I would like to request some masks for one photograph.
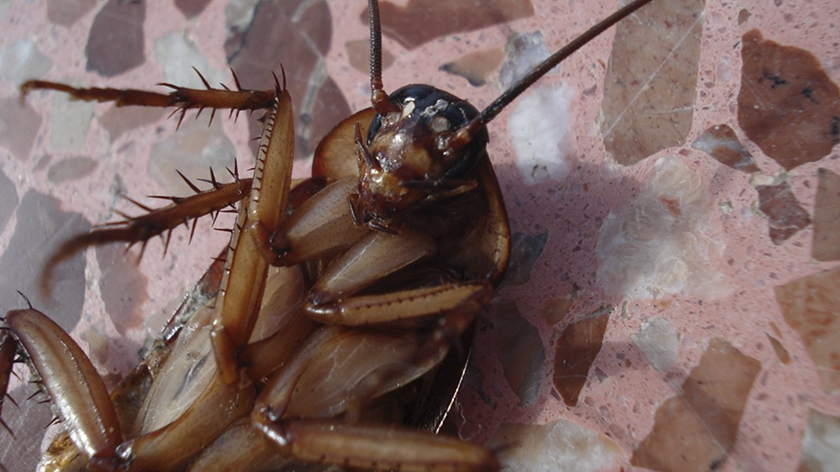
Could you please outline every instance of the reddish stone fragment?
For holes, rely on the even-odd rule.
[[[81,179],[93,172],[98,165],[98,162],[88,157],[73,157],[58,161],[51,165],[47,174],[47,178],[54,183],[62,183]]]
[[[618,24],[606,78],[602,106],[603,120],[601,126],[605,147],[620,164],[632,165],[661,149],[683,145],[691,128],[700,56],[700,43],[703,36],[703,13],[705,6],[703,0],[680,0],[659,3],[653,8],[644,8]],[[644,45],[645,54],[638,54],[640,45]]]
[[[781,343],[778,339],[768,334],[766,334],[776,355],[781,363],[786,365],[790,363],[792,360],[789,353]]]
[[[85,275],[86,259],[81,251],[56,266],[50,281],[51,294],[47,295],[41,290],[41,271],[48,259],[60,244],[72,236],[89,232],[91,225],[81,214],[63,211],[61,203],[57,198],[31,190],[24,194],[16,211],[16,226],[8,246],[0,257],[0,287],[9,287],[0,291],[0,305],[8,308],[26,306],[16,291],[26,294],[33,306],[46,313],[68,333],[75,327],[81,317],[85,296]]]
[[[443,70],[465,78],[474,86],[482,86],[490,79],[501,65],[505,57],[503,48],[494,48],[473,52],[465,55],[453,62],[445,64],[441,67]]]
[[[96,246],[96,254],[101,273],[98,283],[106,310],[119,334],[124,336],[129,329],[140,327],[145,319],[145,315],[142,311],[142,305],[149,297],[147,291],[148,279],[140,272],[136,254],[128,252],[121,246],[113,245]]]
[[[332,18],[328,5],[324,2],[285,1],[281,2],[262,2],[257,6],[253,20],[246,31],[232,35],[225,45],[229,64],[236,73],[243,88],[260,89],[274,89],[273,72],[285,71],[289,91],[294,100],[296,132],[295,154],[297,158],[302,158],[312,153],[322,137],[340,121],[351,114],[349,106],[332,78],[323,78],[322,62],[330,48],[332,33]],[[260,136],[263,124],[257,121],[262,114],[255,113],[248,116],[251,136]],[[258,142],[254,141],[251,148],[255,153]]]
[[[383,33],[395,39],[409,50],[436,38],[461,32],[466,32],[533,16],[534,10],[529,0],[493,0],[486,2],[479,7],[470,2],[441,2],[437,0],[409,0],[406,6],[396,5],[390,2],[380,2],[380,14]],[[365,8],[360,17],[366,25],[368,20],[368,12]]]
[[[820,167],[818,171],[818,186],[813,217],[813,235],[812,258],[821,261],[831,261],[840,260],[840,175]]]
[[[28,159],[43,120],[35,111],[16,97],[0,99],[0,146],[5,147],[19,160],[24,161]]]
[[[738,139],[733,129],[729,126],[725,124],[711,127],[701,133],[692,145],[692,148],[705,152],[721,163],[734,169],[749,173],[760,171],[750,154],[743,146]]]
[[[555,387],[567,405],[572,406],[576,405],[581,391],[586,383],[589,371],[601,349],[603,339],[612,309],[601,314],[583,319],[572,323],[564,329],[557,342],[557,349],[555,355],[553,382]]]
[[[96,72],[107,77],[118,75],[140,65],[145,62],[143,24],[146,17],[146,2],[127,2],[123,0],[110,0],[96,16],[91,27],[85,53],[88,57],[87,70]]]
[[[192,18],[200,14],[207,6],[211,0],[175,0],[174,5],[188,18]]]
[[[112,143],[125,133],[137,128],[157,122],[162,118],[171,112],[160,108],[142,107],[121,107],[113,106],[98,119],[103,128],[108,132],[110,139]]]
[[[370,74],[370,43],[369,39],[362,40],[348,41],[345,45],[348,57],[348,61],[353,68],[366,75]],[[383,46],[381,51],[382,69],[384,71],[388,69],[393,63],[395,59],[393,54],[389,50]]]
[[[840,266],[830,270],[810,275],[776,287],[775,292],[777,302],[788,325],[798,332],[809,356],[814,364],[826,390],[835,391],[840,387],[840,313],[837,308],[840,304]]]
[[[670,398],[657,409],[653,429],[636,450],[631,461],[632,465],[664,472],[704,472],[717,469],[715,464],[720,465],[734,446],[742,414],[753,383],[762,366],[759,361],[743,354],[724,341],[711,340],[700,362],[682,386],[682,395]]]
[[[47,5],[47,18],[53,23],[68,27],[72,25],[96,6],[96,0],[48,0]]]
[[[541,382],[545,358],[544,348],[537,329],[532,325],[519,313],[515,303],[511,301],[504,301],[493,306],[490,312],[495,326],[496,340],[495,347],[506,378],[511,389],[519,399],[519,406],[524,408],[535,405]]]
[[[571,308],[574,299],[571,296],[566,298],[550,298],[546,300],[538,314],[538,316],[550,325],[554,325],[563,320]]]
[[[747,136],[760,147],[762,151],[786,169],[790,170],[804,163],[816,161],[829,154],[833,146],[840,142],[840,88],[830,80],[817,59],[808,51],[796,47],[784,46],[763,38],[759,30],[752,30],[743,35],[742,48],[743,65],[740,90],[738,98],[738,121]]]
[[[769,223],[769,236],[774,244],[779,245],[807,226],[810,222],[809,215],[796,199],[787,181],[776,185],[762,186],[757,186],[759,201],[759,209],[767,216]]]

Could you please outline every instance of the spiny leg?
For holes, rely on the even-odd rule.
[[[359,423],[377,399],[418,379],[441,361],[444,352],[418,361],[417,353],[426,342],[417,340],[411,332],[371,331],[360,329],[329,326],[322,328],[307,340],[292,360],[270,377],[256,402],[251,418],[255,426],[287,453],[301,461],[381,470],[450,471],[474,471],[497,470],[498,466],[492,454],[485,449],[451,438],[436,437],[427,432],[414,431],[391,425]],[[322,391],[324,395],[306,395],[301,392]],[[326,420],[313,419],[320,415],[332,417]]]
[[[280,89],[285,88],[285,73],[283,77],[283,87],[275,74],[275,89],[262,91],[242,89],[236,76],[232,71],[237,90],[231,90],[222,84],[222,89],[212,88],[203,76],[196,70],[206,89],[192,89],[165,83],[158,84],[173,89],[169,94],[142,90],[93,87],[89,88],[75,87],[66,84],[48,81],[32,80],[23,83],[20,88],[22,101],[31,92],[37,90],[51,90],[65,93],[78,100],[101,102],[112,102],[119,106],[176,107],[175,114],[180,110],[179,126],[187,110],[197,109],[199,114],[206,108],[212,109],[211,122],[217,109],[231,109],[231,114],[246,110],[253,111],[271,107]]]
[[[486,281],[445,283],[441,285],[394,292],[378,295],[360,295],[317,307],[307,306],[307,315],[320,322],[358,328],[373,327],[387,327],[391,329],[398,325],[412,326],[411,343],[415,345],[407,360],[408,365],[420,365],[437,364],[452,350],[459,359],[464,359],[468,356],[469,340],[465,346],[463,337],[480,311],[492,298],[492,286]],[[392,383],[401,373],[397,371],[383,370],[369,375],[368,382],[372,385],[386,385]],[[362,395],[355,399],[357,406],[362,408],[374,398]],[[351,411],[351,417],[357,412]]]
[[[32,364],[38,372],[44,387],[52,400],[74,443],[88,456],[112,457],[122,439],[122,433],[114,408],[103,381],[90,361],[75,341],[54,322],[33,308],[9,311],[5,319],[29,357]]]
[[[171,232],[176,227],[206,214],[211,214],[242,199],[251,189],[251,179],[240,179],[234,174],[235,182],[223,185],[216,182],[211,169],[211,183],[214,189],[185,198],[163,197],[172,200],[173,204],[161,209],[154,210],[139,204],[148,214],[137,217],[124,216],[127,220],[72,238],[65,242],[47,262],[41,276],[41,286],[44,293],[49,293],[49,280],[56,265],[86,247],[120,241],[144,244],[152,237]],[[212,108],[211,122],[217,109],[231,109],[231,114],[235,111],[263,109],[271,107],[285,85],[285,74],[283,74],[283,87],[275,74],[275,89],[263,91],[243,90],[235,74],[233,74],[237,90],[212,88],[203,76],[196,70],[206,89],[191,89],[163,83],[175,91],[168,94],[132,89],[98,88],[81,88],[51,81],[31,80],[21,85],[21,100],[33,90],[51,90],[66,93],[75,99],[89,101],[112,102],[119,106],[176,107],[176,112],[181,111],[179,125],[188,109],[197,109],[199,113],[206,108]],[[193,190],[199,190],[188,181]]]
[[[364,469],[389,470],[398,470],[402,472],[439,472],[450,471],[473,472],[499,471],[499,462],[491,451],[456,438],[399,428],[384,428],[380,425],[353,425],[327,420],[302,419],[276,423],[261,423],[256,426],[271,440],[288,450],[293,457],[306,462],[334,465]]]
[[[159,209],[152,209],[131,200],[149,213],[134,217],[121,213],[125,220],[94,229],[89,233],[77,235],[64,242],[46,263],[41,275],[41,285],[45,293],[49,293],[49,284],[53,271],[58,264],[84,249],[91,246],[123,241],[131,244],[142,243],[141,256],[149,239],[156,236],[162,236],[167,248],[172,230],[181,225],[193,222],[192,231],[194,232],[197,219],[208,214],[214,214],[242,199],[251,189],[251,179],[240,179],[233,173],[235,181],[225,184],[218,183],[213,176],[210,181],[213,188],[187,197],[166,197],[174,203]],[[199,190],[185,178],[194,190]]]
[[[254,178],[247,206],[240,209],[227,258],[222,284],[222,290],[217,298],[211,338],[220,375],[226,385],[232,385],[238,378],[238,366],[236,362],[236,351],[247,343],[258,314],[269,264],[258,247],[260,228],[274,228],[280,223],[286,211],[290,189],[294,149],[294,134],[291,98],[287,90],[278,91],[273,109],[266,116],[255,168]]]
[[[7,396],[7,391],[17,350],[17,344],[8,328],[0,328],[0,412],[1,414],[5,399],[9,398],[14,404],[14,400]],[[14,440],[15,437],[14,433],[1,417],[0,419],[0,426],[8,432]],[[2,470],[2,464],[0,464],[0,470]]]

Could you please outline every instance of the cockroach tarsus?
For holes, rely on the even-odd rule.
[[[480,112],[461,99],[428,85],[410,85],[386,94],[381,73],[381,38],[377,0],[370,0],[372,106],[341,122],[319,145],[313,162],[313,178],[293,187],[291,177],[294,140],[291,98],[280,80],[269,91],[236,90],[215,89],[197,90],[169,85],[171,94],[108,88],[79,88],[48,81],[26,81],[21,91],[55,90],[80,100],[114,102],[118,105],[173,107],[183,114],[189,109],[267,110],[253,178],[220,185],[212,176],[212,188],[117,224],[69,239],[47,263],[45,281],[57,263],[86,247],[117,241],[145,244],[153,236],[167,235],[180,224],[239,202],[237,220],[226,256],[214,265],[171,322],[152,354],[110,394],[89,359],[69,335],[33,307],[7,313],[8,330],[0,331],[0,353],[22,348],[66,428],[41,461],[45,470],[277,470],[299,462],[360,469],[492,471],[500,469],[494,453],[482,447],[420,429],[437,431],[458,388],[466,361],[446,357],[490,299],[507,266],[511,235],[501,191],[486,151],[488,123],[527,88],[575,50],[651,0],[638,0],[623,8],[544,61]],[[450,361],[455,367],[443,397],[443,415],[418,413],[429,389],[445,385],[435,371],[446,373]]]

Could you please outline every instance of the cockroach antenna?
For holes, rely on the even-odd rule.
[[[653,0],[636,0],[626,5],[592,27],[546,59],[504,92],[476,116],[456,130],[448,139],[437,144],[442,149],[458,149],[472,142],[476,135],[508,105],[538,80],[572,54],[617,23]],[[399,110],[384,90],[382,79],[381,52],[382,47],[378,0],[369,0],[370,42],[370,59],[371,101],[374,108],[381,116]]]
[[[450,147],[458,148],[472,140],[476,133],[492,120],[508,105],[539,79],[572,54],[611,27],[653,0],[637,0],[626,5],[576,38],[535,67],[526,75],[509,88],[475,117],[466,124],[459,128],[449,144]]]

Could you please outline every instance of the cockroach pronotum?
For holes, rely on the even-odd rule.
[[[489,301],[506,268],[510,250],[510,233],[504,201],[486,150],[489,134],[486,126],[507,105],[570,54],[651,0],[638,0],[627,5],[545,60],[481,111],[457,97],[428,85],[409,85],[388,93],[383,85],[378,3],[369,1],[371,107],[340,122],[316,148],[311,179],[291,185],[294,142],[292,103],[283,70],[275,78],[275,88],[261,91],[212,89],[189,89],[171,85],[171,94],[107,88],[84,88],[35,79],[22,84],[22,94],[51,89],[81,100],[115,102],[121,106],[173,107],[182,114],[191,109],[267,110],[254,175],[222,184],[211,177],[211,189],[173,200],[169,206],[68,239],[48,261],[42,275],[47,288],[61,262],[86,247],[119,241],[142,244],[188,221],[239,204],[230,246],[179,311],[141,367],[110,393],[89,359],[67,333],[33,307],[10,311],[5,319],[12,337],[3,332],[3,349],[15,343],[33,368],[66,429],[42,461],[51,470],[278,470],[301,463],[360,469],[491,471],[501,467],[492,450],[447,436],[437,434],[464,370],[463,346],[475,316]],[[444,386],[442,373],[454,369],[456,381]]]

